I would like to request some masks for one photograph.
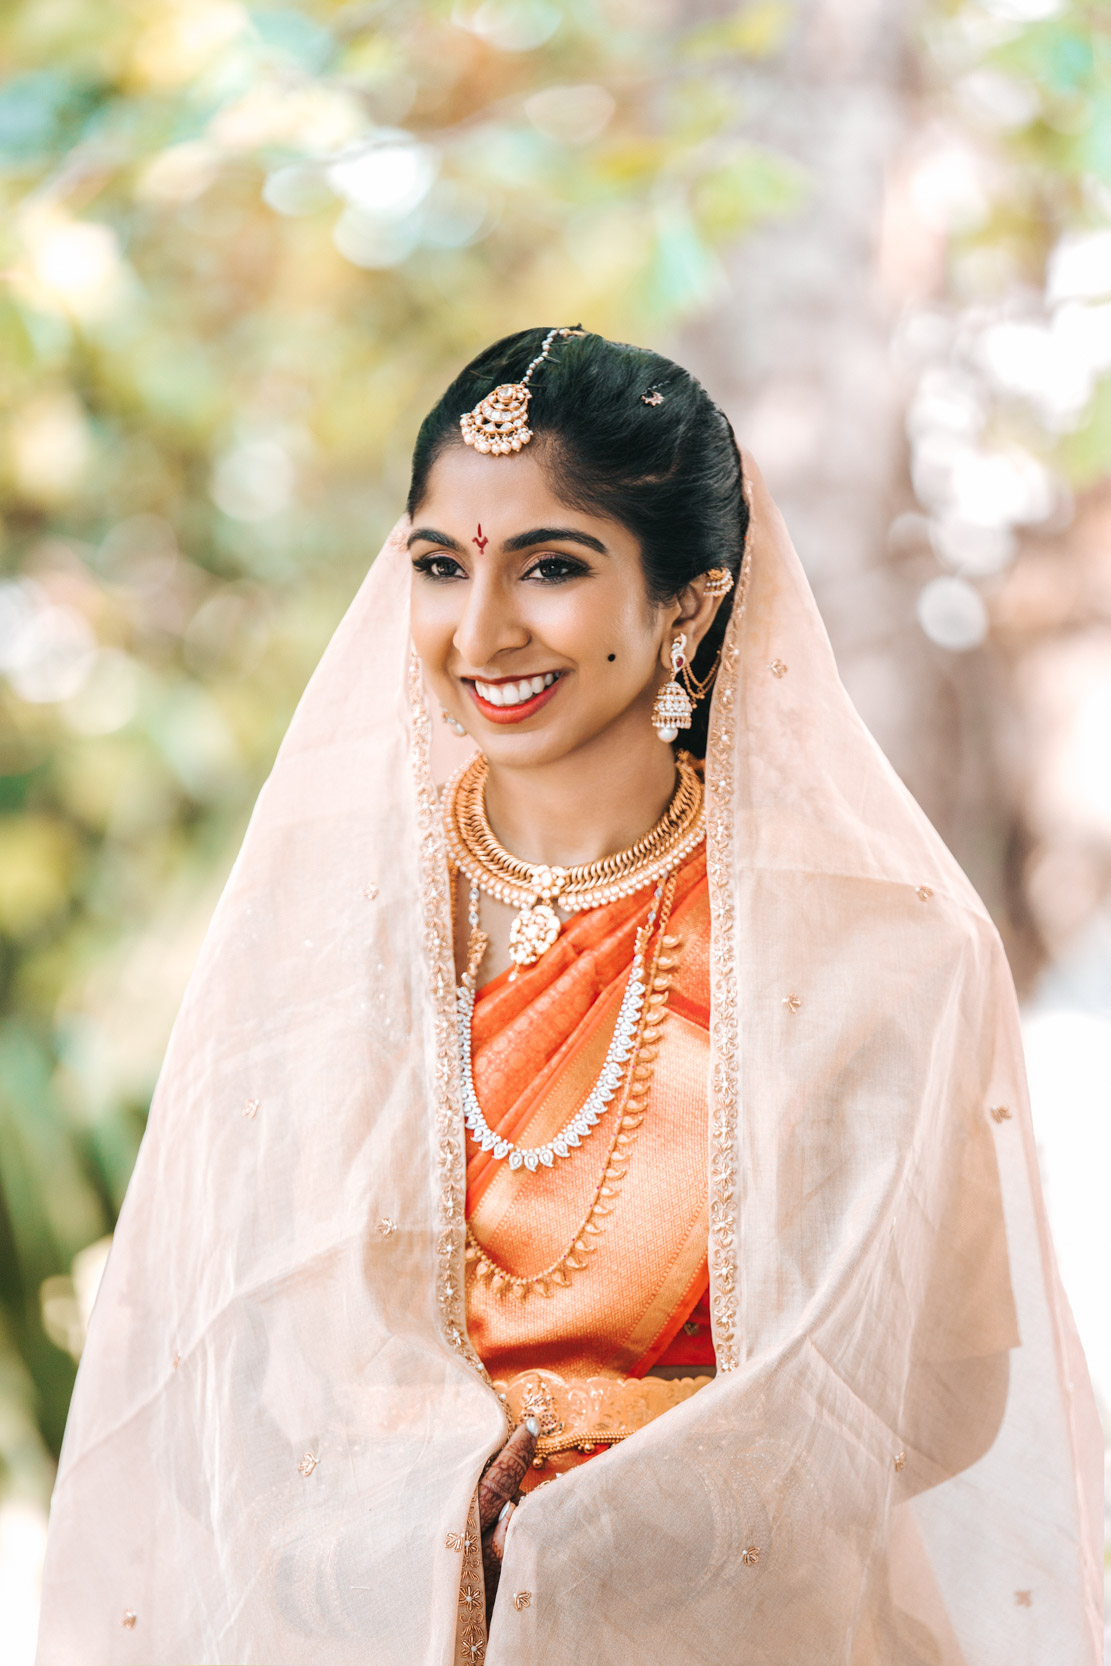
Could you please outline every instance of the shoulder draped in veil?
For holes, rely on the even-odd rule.
[[[471,1507],[479,1472],[505,1432],[502,1412],[466,1336],[463,1290],[464,1149],[457,1074],[448,882],[436,791],[459,747],[431,721],[408,633],[408,562],[396,527],[314,674],[259,801],[175,1026],[80,1367],[52,1508],[38,1665],[269,1663],[345,1666],[566,1666],[1002,1666],[1094,1666],[1100,1658],[1101,1431],[1041,1205],[1012,982],[997,935],[974,891],[866,732],[842,688],[811,594],[775,506],[756,475],[747,608],[731,621],[714,698],[706,775],[711,906],[710,1261],[717,1381],[609,1453],[527,1498],[512,1521],[491,1637],[485,1641]]]

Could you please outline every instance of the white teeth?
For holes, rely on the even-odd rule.
[[[476,680],[474,685],[477,693],[486,702],[498,707],[510,707],[525,703],[552,685],[557,679],[557,673],[547,673],[513,683],[488,684]]]

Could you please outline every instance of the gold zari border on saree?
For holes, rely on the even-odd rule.
[[[592,1446],[617,1444],[671,1408],[684,1402],[714,1379],[706,1374],[681,1379],[609,1377],[566,1378],[542,1369],[534,1369],[505,1380],[495,1380],[493,1385],[513,1419],[514,1427],[527,1417],[535,1417],[541,1425],[536,1454],[542,1458],[574,1449],[589,1450]]]

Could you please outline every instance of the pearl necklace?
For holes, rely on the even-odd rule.
[[[633,1052],[633,1045],[646,993],[644,958],[656,917],[665,881],[657,883],[645,926],[638,928],[633,959],[610,1045],[596,1083],[579,1110],[550,1141],[535,1147],[523,1147],[496,1134],[489,1126],[478,1099],[473,1079],[472,1032],[477,965],[486,944],[479,927],[479,888],[472,880],[468,914],[472,946],[468,961],[468,969],[457,989],[457,1024],[465,1125],[485,1152],[491,1152],[496,1160],[508,1160],[510,1169],[526,1168],[533,1173],[539,1166],[552,1167],[556,1158],[567,1158],[593,1130],[620,1085],[625,1067]]]

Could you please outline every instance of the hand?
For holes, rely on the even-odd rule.
[[[506,1534],[519,1495],[521,1483],[535,1456],[539,1425],[535,1418],[530,1418],[517,1427],[491,1462],[480,1482],[478,1492],[479,1521],[482,1541],[487,1624],[491,1616],[499,1581]]]

